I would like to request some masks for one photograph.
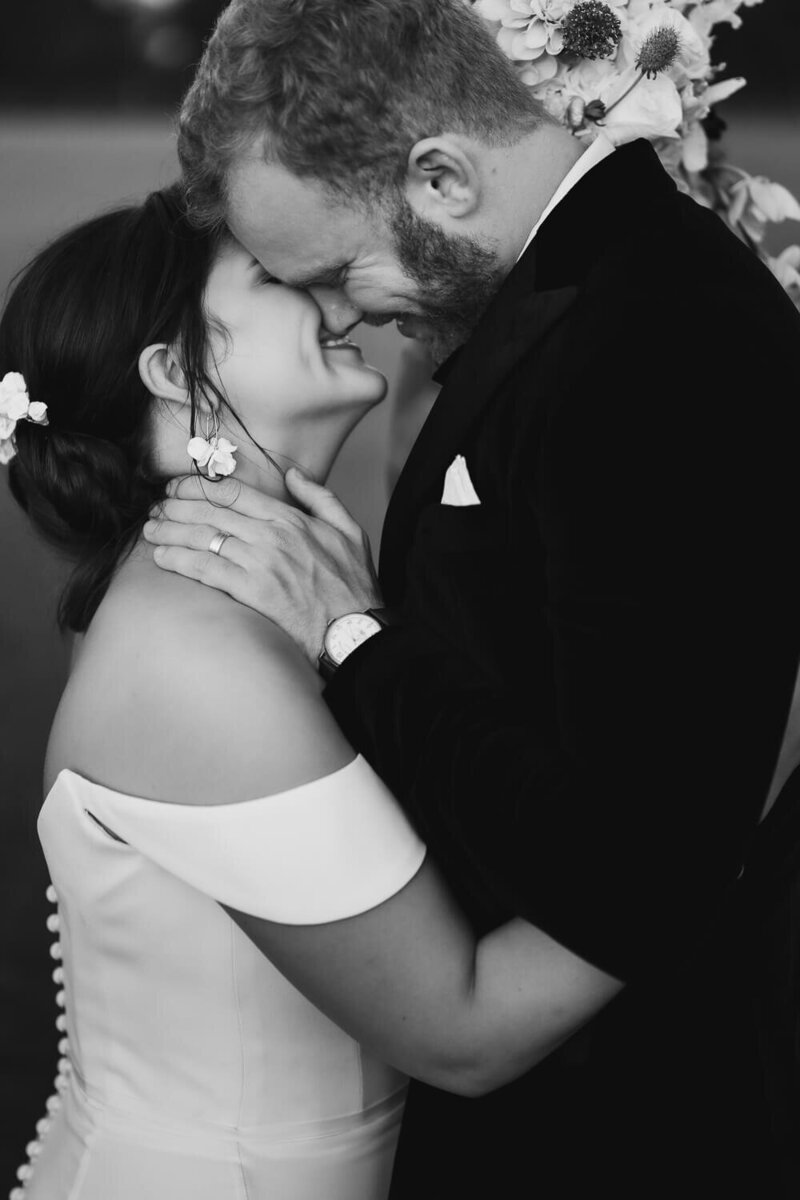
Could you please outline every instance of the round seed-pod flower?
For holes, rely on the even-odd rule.
[[[609,5],[599,0],[580,0],[565,17],[561,25],[564,52],[581,58],[590,59],[607,58],[613,56],[622,37],[622,26],[619,18]]]

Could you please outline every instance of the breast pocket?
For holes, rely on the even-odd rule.
[[[430,505],[421,515],[409,555],[406,598],[409,614],[433,629],[444,642],[460,654],[471,658],[492,674],[506,674],[511,653],[507,618],[515,589],[514,569],[502,516],[485,505],[458,506]]]
[[[502,541],[502,527],[497,514],[483,504],[459,506],[440,504],[431,504],[424,510],[419,521],[414,545],[422,549],[427,545],[444,553],[456,555],[471,551],[478,553],[490,550]]]

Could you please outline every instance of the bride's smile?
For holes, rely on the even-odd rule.
[[[282,489],[276,466],[300,465],[316,478],[324,480],[343,441],[368,409],[383,399],[388,388],[384,376],[364,361],[360,349],[345,332],[326,329],[320,308],[309,293],[274,280],[237,240],[225,237],[210,269],[203,301],[208,330],[208,373],[225,402],[218,407],[222,434],[237,447],[237,477],[266,490]],[[143,354],[143,378],[150,391],[165,403],[154,407],[154,441],[160,469],[168,474],[185,472],[189,409],[186,383],[177,365],[178,353],[156,344]]]
[[[212,329],[220,331],[212,342],[217,359],[217,370],[233,405],[241,407],[243,418],[258,420],[257,406],[284,413],[290,420],[319,405],[363,408],[384,398],[387,383],[379,373],[363,361],[360,351],[347,333],[326,329],[320,308],[306,291],[276,281],[240,244],[229,238],[223,243],[209,276],[204,301]],[[254,411],[243,411],[251,404]]]

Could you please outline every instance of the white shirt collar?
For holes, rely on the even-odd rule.
[[[542,224],[567,194],[589,171],[613,152],[615,147],[603,134],[599,134],[583,153],[559,185],[530,233],[517,260],[521,258],[530,245]]]

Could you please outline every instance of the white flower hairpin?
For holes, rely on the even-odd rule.
[[[31,402],[24,377],[18,372],[8,372],[0,382],[0,464],[7,465],[16,455],[15,433],[18,422],[24,420],[37,425],[48,425],[47,406],[40,402]]]

